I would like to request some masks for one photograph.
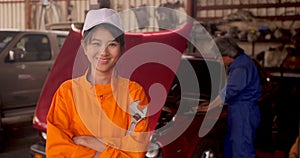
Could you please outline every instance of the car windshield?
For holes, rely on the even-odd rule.
[[[0,34],[0,54],[4,49],[13,39],[16,35],[18,33],[14,32],[9,32],[1,31]]]

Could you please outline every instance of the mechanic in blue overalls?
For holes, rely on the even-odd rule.
[[[228,67],[228,76],[227,83],[218,96],[210,103],[209,108],[210,110],[223,104],[227,104],[228,118],[228,127],[225,139],[224,158],[256,158],[254,142],[256,131],[260,121],[260,111],[257,102],[261,94],[260,77],[256,67],[251,58],[241,49],[233,38],[227,37],[220,37],[215,39],[216,44],[221,54],[224,65]]]

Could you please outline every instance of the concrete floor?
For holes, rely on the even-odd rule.
[[[22,158],[31,158],[30,151],[30,146],[35,143],[39,141],[38,134],[38,133],[32,126],[32,117],[33,116],[29,115],[28,116],[14,117],[15,118],[5,119],[3,120],[5,136],[5,146],[3,152],[0,153],[0,157],[3,158],[17,158],[15,157]]]

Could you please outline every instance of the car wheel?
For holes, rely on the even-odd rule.
[[[216,141],[213,140],[215,139],[202,139],[204,140],[200,140],[199,144],[197,146],[195,151],[193,155],[193,158],[216,158],[220,157],[217,155],[219,154],[218,151],[218,145]]]

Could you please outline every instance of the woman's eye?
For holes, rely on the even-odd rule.
[[[94,46],[101,46],[101,43],[96,41],[92,41],[90,44]]]
[[[114,47],[118,46],[118,44],[114,42],[111,42],[109,45],[109,46]]]
[[[97,46],[101,46],[101,44],[96,42],[95,42],[93,43],[92,44],[92,45]]]

